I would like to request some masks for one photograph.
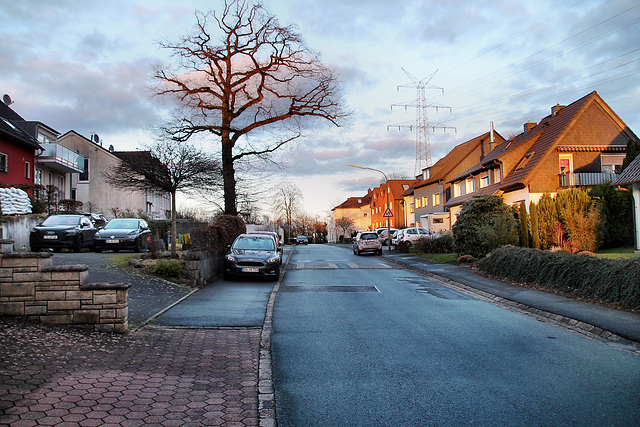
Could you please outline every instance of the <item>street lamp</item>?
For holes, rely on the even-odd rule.
[[[391,213],[389,202],[389,194],[388,179],[385,173],[380,170],[372,168],[357,165],[349,164],[348,166],[362,169],[375,171],[380,173],[384,176],[386,185],[386,204],[387,208]],[[387,229],[388,245],[388,249],[391,250],[391,245],[390,222],[390,218],[391,217],[387,216]]]

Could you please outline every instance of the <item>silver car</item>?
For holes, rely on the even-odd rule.
[[[420,227],[412,227],[403,229],[397,232],[396,237],[392,239],[392,244],[397,245],[402,242],[406,242],[410,246],[418,240],[422,238],[431,238],[433,237],[432,233],[428,230]]]
[[[358,232],[352,243],[353,249],[354,254],[359,255],[363,252],[372,252],[381,255],[382,253],[382,241],[376,232]]]

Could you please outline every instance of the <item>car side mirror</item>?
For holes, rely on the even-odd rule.
[[[231,245],[227,245],[227,252],[230,252],[231,250]]]

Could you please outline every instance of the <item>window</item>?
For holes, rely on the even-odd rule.
[[[35,184],[42,185],[43,175],[43,171],[40,169],[36,169],[35,176]]]
[[[59,176],[58,178],[59,198],[61,199],[65,199],[65,177],[63,176]]]
[[[31,177],[31,167],[30,162],[25,161],[25,177],[26,179],[30,179]]]
[[[410,213],[412,213],[413,215],[414,211],[414,205],[412,202],[410,205]]]
[[[527,164],[533,155],[535,153],[533,152],[526,154],[520,161],[516,167],[515,171],[516,170],[519,170],[524,168]]]
[[[428,207],[429,205],[428,201],[428,197],[426,196],[424,197],[423,198],[423,207]]]
[[[483,188],[489,185],[490,184],[489,175],[488,171],[484,171],[486,172],[482,172],[479,176],[480,182],[480,188]]]
[[[415,201],[415,208],[418,209],[422,207],[422,199],[420,198],[416,198]]]
[[[462,189],[461,182],[456,182],[453,187],[454,193],[454,197],[457,197],[462,195],[461,191]]]
[[[6,172],[8,171],[7,167],[8,163],[8,158],[6,154],[0,153],[0,172]]]
[[[78,181],[89,181],[90,179],[90,172],[89,174],[90,169],[90,165],[89,158],[84,158],[84,163],[83,172],[80,173],[78,177]]]
[[[443,224],[444,222],[443,218],[433,218],[433,223],[436,224]]]
[[[439,206],[440,204],[440,194],[438,193],[434,194],[433,195],[433,206]]]
[[[493,178],[492,182],[494,183],[498,183],[501,182],[501,177],[500,170],[499,168],[495,168],[494,170],[493,168]]]
[[[367,213],[366,212],[363,214],[365,218],[367,217]]]
[[[624,162],[625,156],[624,154],[601,154],[601,172],[606,173],[618,173],[618,174],[622,172],[622,163]]]
[[[471,193],[475,191],[475,179],[472,177],[471,177],[466,180],[466,194]]]
[[[565,174],[572,173],[573,171],[573,167],[572,154],[560,154],[559,157],[559,164],[560,174]]]

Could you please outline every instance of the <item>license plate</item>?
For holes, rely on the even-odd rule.
[[[259,271],[259,269],[255,267],[243,267],[242,270],[242,272],[249,273],[258,273]]]
[[[57,239],[57,235],[44,235],[43,238],[46,239]]]
[[[119,240],[108,239],[107,241],[106,239],[106,243],[109,244],[115,244],[119,243]]]

